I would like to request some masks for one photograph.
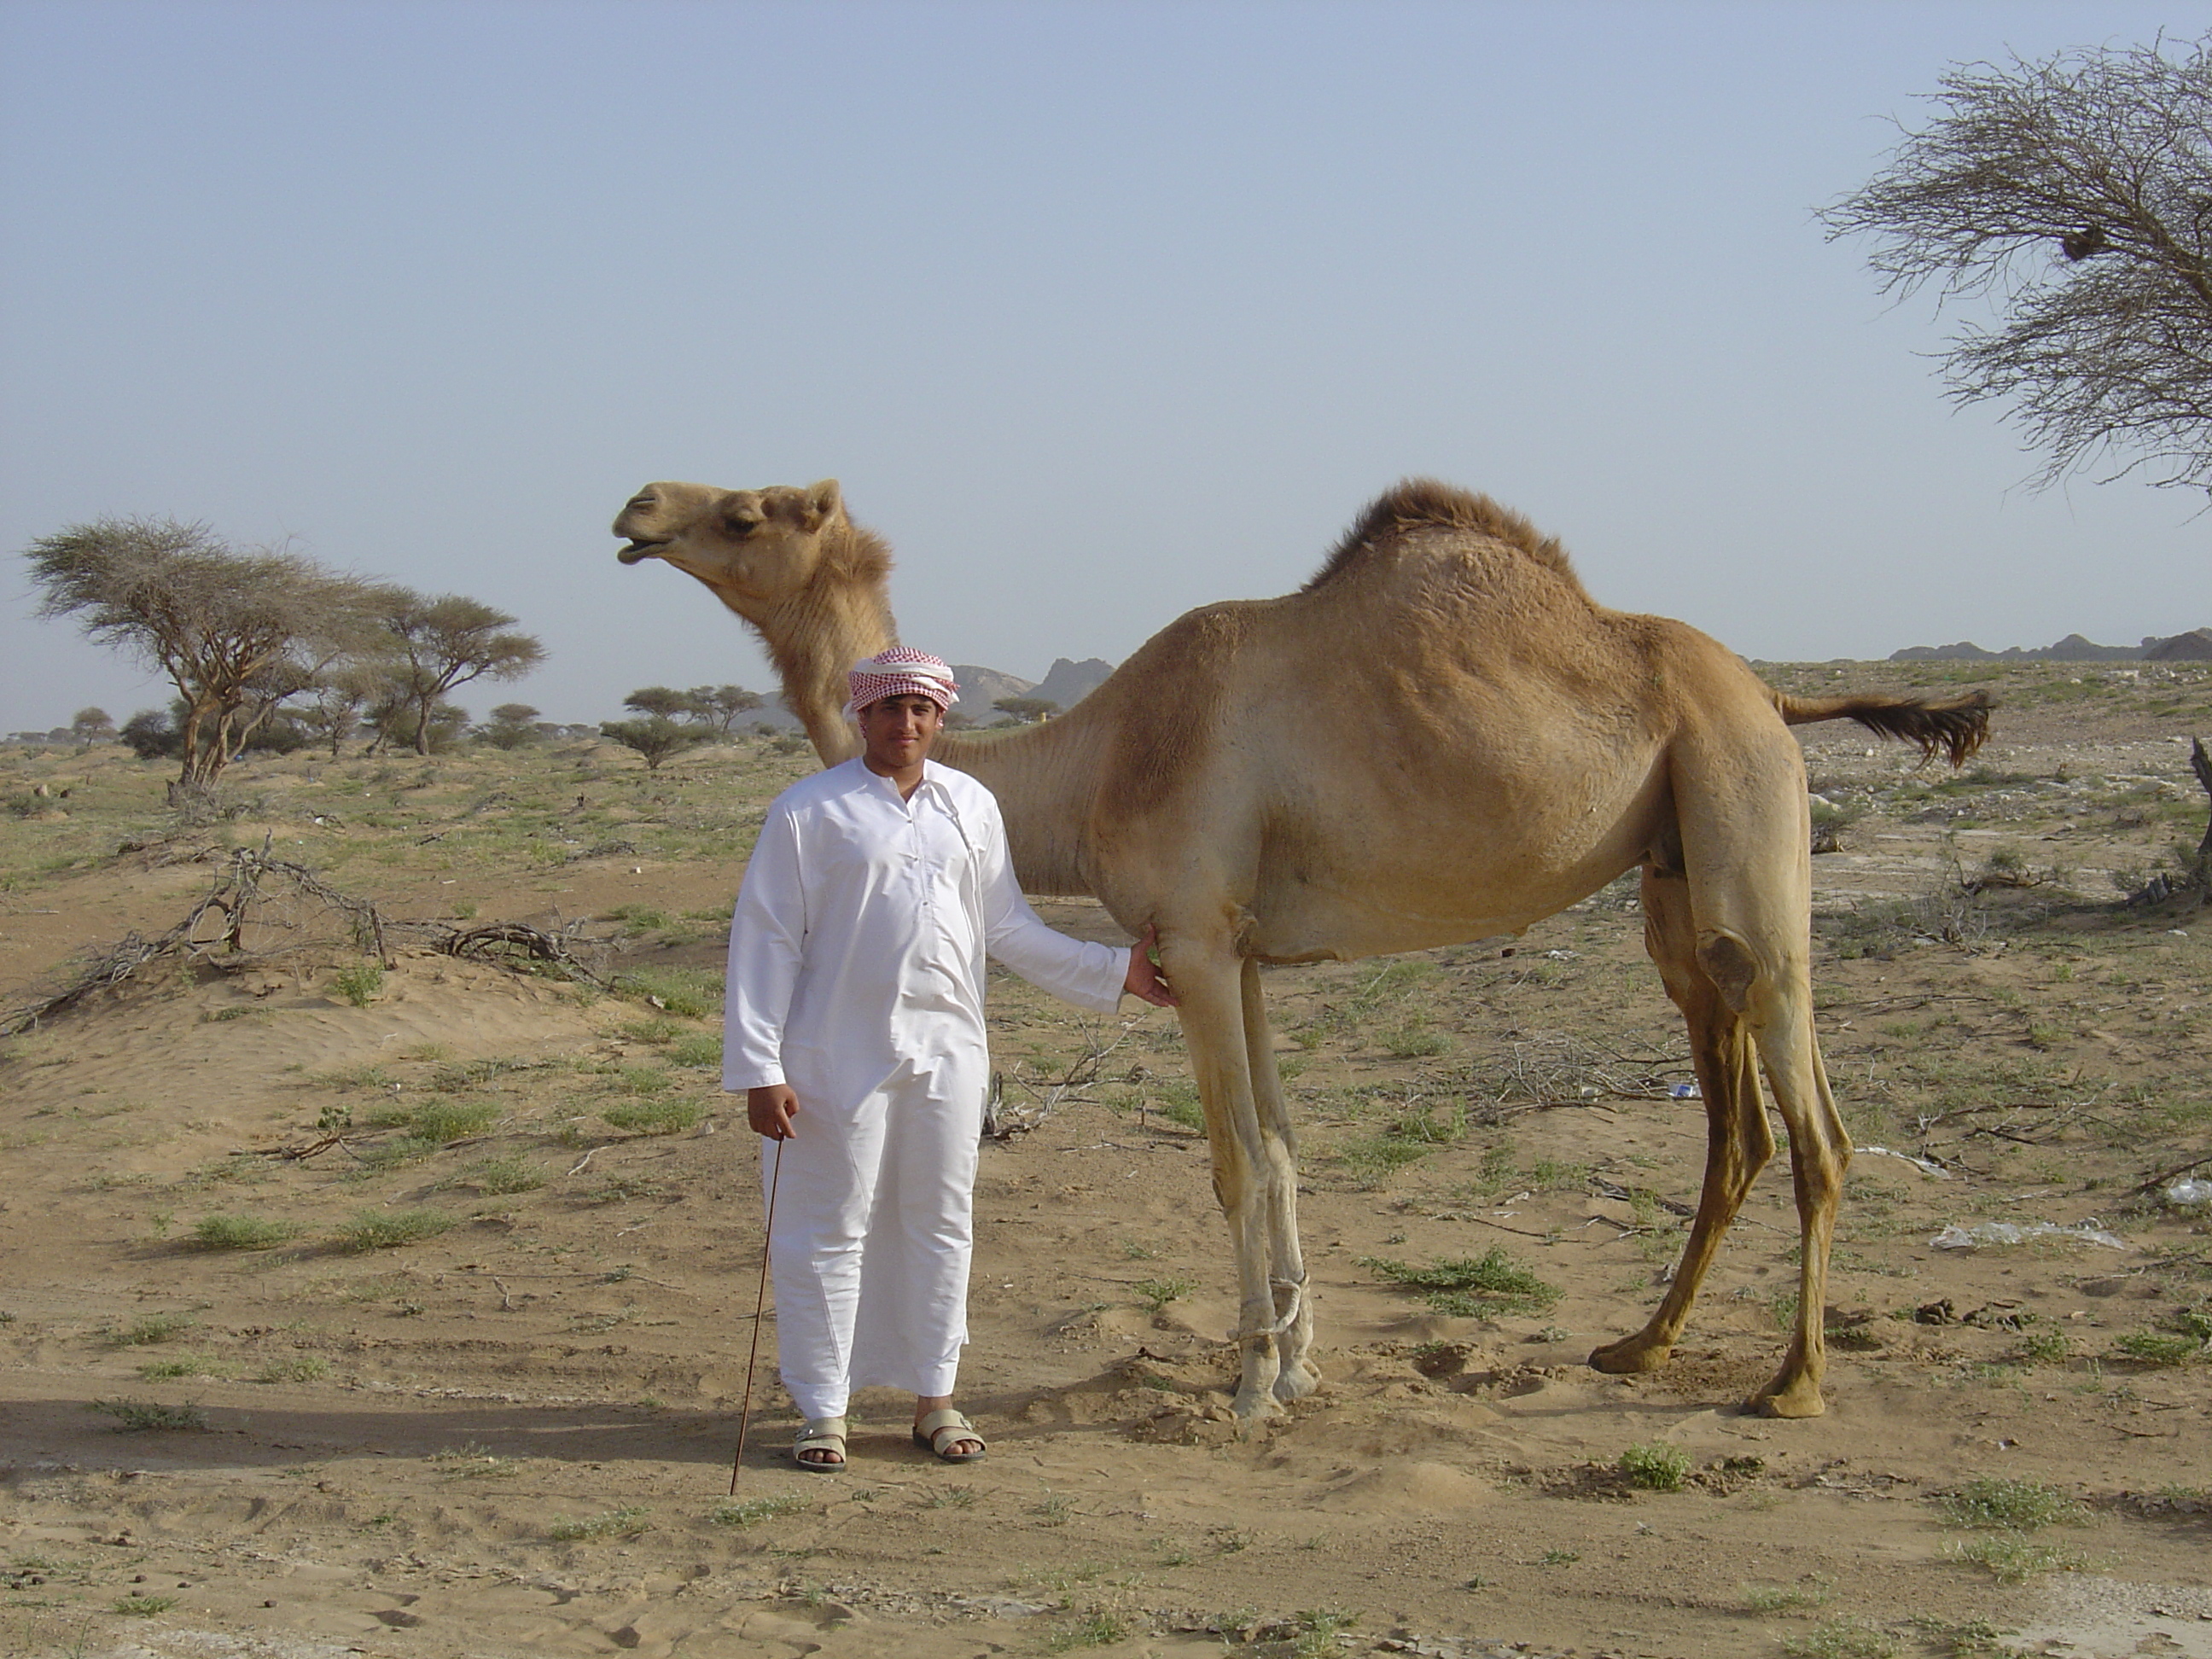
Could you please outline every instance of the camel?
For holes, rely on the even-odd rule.
[[[1309,583],[1284,598],[1213,604],[1173,621],[1065,715],[1003,737],[942,736],[932,757],[985,781],[1000,802],[1019,883],[1032,894],[1094,896],[1133,937],[1155,925],[1202,1101],[1215,1194],[1230,1224],[1240,1294],[1238,1418],[1250,1424],[1315,1389],[1314,1309],[1297,1224],[1295,1142],[1263,1006],[1260,965],[1403,952],[1516,933],[1639,867],[1647,948],[1686,1024],[1710,1134],[1703,1188],[1682,1262],[1644,1328],[1589,1355],[1601,1371],[1646,1372],[1668,1359],[1719,1244],[1774,1144],[1758,1080],[1761,1064],[1789,1135],[1802,1251],[1795,1327],[1779,1370],[1746,1405],[1777,1418],[1821,1413],[1825,1271],[1850,1146],[1819,1057],[1809,978],[1809,804],[1795,724],[1845,717],[1960,763],[1985,738],[1988,699],[1794,698],[1772,690],[1717,641],[1674,620],[1607,611],[1586,594],[1559,544],[1486,496],[1410,478],[1372,502]],[[857,752],[856,731],[842,715],[848,665],[898,641],[888,596],[889,545],[850,520],[836,481],[750,490],[657,482],[633,496],[613,523],[623,564],[656,558],[694,576],[760,634],[795,713],[826,766]]]

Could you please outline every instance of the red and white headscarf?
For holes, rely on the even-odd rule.
[[[857,663],[848,672],[850,699],[843,712],[849,718],[863,707],[886,697],[916,694],[930,700],[944,712],[959,700],[951,666],[940,658],[902,646],[888,647],[872,658]]]

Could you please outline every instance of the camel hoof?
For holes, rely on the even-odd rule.
[[[1272,1394],[1279,1401],[1288,1401],[1304,1398],[1314,1393],[1319,1387],[1322,1379],[1318,1367],[1310,1361],[1302,1359],[1284,1366],[1273,1385]]]
[[[1268,1389],[1241,1388],[1231,1403],[1231,1409],[1242,1432],[1269,1419],[1283,1415],[1282,1408]]]
[[[1589,1356],[1588,1364],[1597,1370],[1610,1374],[1635,1374],[1655,1370],[1663,1366],[1671,1354],[1671,1345],[1651,1344],[1640,1337],[1632,1337],[1596,1349]]]
[[[1825,1414],[1826,1402],[1817,1384],[1801,1378],[1787,1383],[1778,1382],[1746,1401],[1747,1412],[1777,1419],[1808,1419]]]

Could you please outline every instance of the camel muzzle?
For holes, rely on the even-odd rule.
[[[665,543],[634,540],[617,552],[617,561],[626,565],[631,565],[658,555]]]

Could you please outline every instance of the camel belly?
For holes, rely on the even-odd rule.
[[[1661,773],[1656,767],[1626,787],[1547,802],[1542,810],[1467,816],[1427,824],[1279,821],[1260,842],[1240,947],[1248,954],[1274,960],[1352,957],[1429,948],[1510,934],[1589,896],[1645,860],[1672,828],[1671,805]]]

